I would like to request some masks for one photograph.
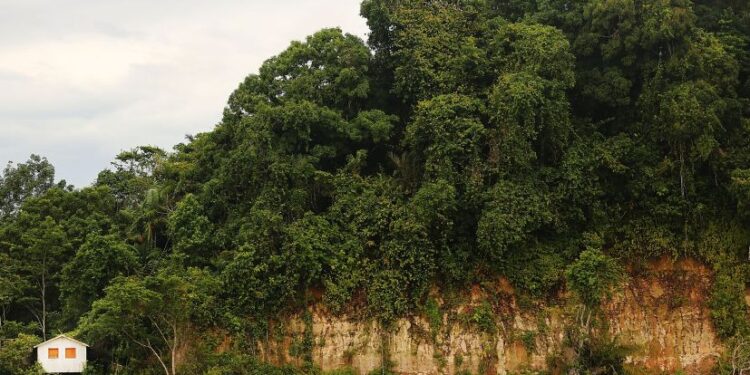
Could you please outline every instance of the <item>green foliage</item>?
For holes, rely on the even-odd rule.
[[[314,368],[312,360],[313,352],[315,343],[315,339],[313,335],[312,315],[308,309],[303,314],[302,318],[305,330],[303,336],[297,337],[290,347],[289,354],[295,357],[302,359],[306,368],[310,370]]]
[[[536,341],[537,333],[534,331],[526,330],[520,333],[520,340],[523,344],[526,350],[530,353],[536,352]]]
[[[750,326],[748,326],[748,310],[745,301],[745,285],[740,275],[724,271],[718,274],[715,278],[709,302],[713,322],[718,334],[723,338],[729,338],[738,335],[745,335],[749,332]]]
[[[575,57],[570,50],[570,44],[561,31],[552,26],[524,22],[526,23],[502,23],[490,40],[492,58],[500,71],[523,72],[535,75],[545,80],[547,84],[561,88],[569,88],[573,86],[575,79],[573,70]]]
[[[93,233],[87,236],[86,240],[77,251],[75,257],[66,264],[62,271],[60,286],[61,298],[64,302],[63,310],[65,315],[74,318],[79,317],[89,310],[93,302],[102,296],[103,289],[109,285],[110,281],[118,276],[132,274],[139,266],[138,255],[132,247],[123,243],[114,235],[103,236],[97,233]]]
[[[275,366],[268,364],[261,363],[255,357],[244,355],[220,355],[214,362],[205,372],[205,374],[212,375],[301,375],[304,373],[291,366]]]
[[[17,337],[9,340],[0,340],[0,374],[5,375],[27,375],[36,374],[34,364],[36,362],[32,355],[34,346],[42,342],[40,338],[32,335],[20,334]]]
[[[580,351],[578,360],[572,367],[585,371],[585,373],[626,373],[624,367],[627,357],[631,355],[634,351],[632,347],[619,343],[615,338],[606,337],[596,337],[586,342]]]
[[[468,316],[468,322],[474,325],[482,332],[491,334],[496,332],[495,314],[491,304],[486,301],[472,309]]]
[[[303,370],[259,365],[256,344],[271,333],[272,321],[321,301],[333,312],[373,318],[387,325],[408,314],[425,313],[435,336],[444,315],[430,290],[460,290],[505,276],[519,293],[520,301],[549,297],[564,283],[590,308],[600,304],[621,280],[622,267],[606,253],[634,263],[663,255],[700,257],[717,271],[710,304],[715,325],[723,338],[746,333],[746,310],[741,297],[750,272],[746,263],[750,212],[750,7],[743,1],[674,0],[650,2],[627,0],[538,1],[508,0],[413,1],[364,0],[360,9],[371,29],[367,43],[338,29],[323,29],[270,58],[230,95],[222,120],[210,131],[192,136],[169,152],[148,145],[121,152],[90,188],[76,189],[54,180],[54,168],[43,158],[34,155],[25,163],[8,165],[0,178],[0,337],[5,340],[78,328],[99,353],[90,372],[256,374],[316,373],[309,356],[315,338],[302,336],[295,347],[307,363]],[[578,347],[579,371],[621,370],[623,348],[614,341],[590,342]],[[481,304],[461,319],[488,334],[497,331],[493,305]],[[236,347],[221,351],[207,332],[223,332]],[[173,342],[195,342],[190,355],[175,355]]]
[[[352,110],[367,97],[369,89],[369,80],[367,75],[369,52],[363,42],[351,34],[343,34],[340,29],[325,29],[307,38],[306,42],[294,42],[282,53],[270,59],[263,64],[258,75],[251,75],[242,84],[239,89],[232,94],[229,101],[229,109],[233,115],[254,113],[262,106],[270,102],[306,100],[322,105]]]
[[[56,184],[54,180],[55,173],[55,169],[45,158],[32,154],[27,162],[18,164],[14,166],[13,163],[9,162],[0,176],[0,218],[4,218],[8,216],[16,213],[24,201],[29,198],[41,195],[48,190],[56,186],[62,188],[66,187],[65,181],[61,181]]]
[[[573,56],[569,50],[569,43],[560,32],[552,27],[532,24],[508,24],[500,27],[498,32],[490,41],[491,51],[498,54],[494,58],[499,68],[499,77],[492,89],[488,99],[490,120],[497,127],[499,134],[496,141],[506,167],[517,168],[527,167],[539,158],[541,162],[549,162],[558,159],[566,145],[571,128],[569,113],[569,103],[566,97],[565,90],[573,86]]]
[[[173,247],[173,251],[183,253],[196,260],[212,258],[210,253],[206,253],[210,248],[210,237],[212,233],[211,224],[209,220],[202,212],[202,207],[193,194],[189,194],[180,201],[175,209],[168,217],[168,227],[170,236],[174,242]]]
[[[157,178],[155,175],[167,156],[165,151],[153,146],[141,146],[130,150],[121,152],[112,163],[114,170],[103,170],[97,177],[96,186],[106,186],[110,188],[119,206],[128,209],[133,209],[142,203],[148,192],[153,186]]]
[[[747,336],[739,336],[726,340],[726,349],[719,358],[714,370],[715,374],[726,375],[735,374],[744,370],[750,362],[750,343]]]
[[[372,311],[374,311],[381,320],[387,323],[391,323],[397,318],[403,315],[409,309],[409,301],[408,297],[405,293],[406,280],[399,272],[393,271],[379,271],[370,282],[368,289],[368,305]]]
[[[94,302],[90,311],[82,317],[80,324],[81,335],[90,342],[114,342],[116,347],[129,347],[131,351],[112,354],[139,358],[143,354],[150,357],[168,373],[174,375],[177,364],[177,345],[187,338],[193,327],[209,327],[216,323],[216,312],[215,297],[219,291],[219,284],[213,280],[211,275],[196,269],[185,270],[165,268],[155,275],[143,277],[136,276],[118,277],[106,288],[104,297]]]
[[[363,10],[373,16],[387,18],[384,44],[392,50],[385,50],[392,65],[394,78],[393,91],[408,102],[413,103],[437,95],[457,92],[462,93],[472,92],[477,89],[473,84],[481,80],[487,69],[487,62],[480,44],[479,37],[483,27],[479,20],[478,9],[471,7],[463,9],[438,2],[414,2],[410,4],[384,1],[364,1]],[[373,9],[379,5],[380,9]],[[381,35],[375,35],[372,39]]]
[[[479,117],[482,110],[482,103],[470,97],[452,94],[440,96],[420,102],[416,109],[414,121],[409,124],[406,129],[405,142],[425,160],[424,170],[426,179],[430,180],[440,178],[450,181],[458,181],[458,172],[465,170],[478,162],[483,141],[486,130]]]
[[[561,352],[548,358],[548,368],[552,371],[583,373],[587,374],[600,373],[606,374],[627,373],[624,368],[627,358],[636,352],[636,347],[622,343],[617,336],[612,336],[609,332],[607,318],[595,307],[591,308],[580,304],[575,310],[575,320],[566,327],[563,345]]]
[[[737,200],[737,211],[742,215],[750,215],[750,169],[737,169],[731,172],[731,183],[730,187]]]
[[[507,181],[500,181],[489,192],[487,205],[480,218],[476,235],[479,247],[491,260],[500,261],[506,258],[509,252],[528,244],[534,232],[552,220],[552,215],[547,198],[540,187],[535,186],[531,183],[518,183]]]
[[[324,375],[357,375],[356,371],[352,369],[340,369],[338,370],[327,371],[322,374]]]
[[[368,373],[368,375],[397,375],[392,371],[387,369],[381,368],[376,368]]]
[[[571,264],[566,271],[565,274],[569,288],[578,295],[585,306],[592,307],[597,307],[604,299],[609,297],[613,289],[622,281],[623,271],[616,261],[603,253],[599,250],[593,249],[587,249],[581,253],[577,261]]]
[[[518,290],[529,296],[536,298],[541,298],[546,296],[556,287],[560,285],[563,279],[566,262],[564,258],[559,254],[541,249],[532,249],[536,251],[525,252],[515,255],[508,260],[508,265],[503,268],[504,273],[507,274],[509,279]]]
[[[433,298],[428,298],[426,303],[424,307],[426,316],[430,326],[430,331],[433,339],[435,339],[443,324],[443,314],[441,311],[437,301]]]

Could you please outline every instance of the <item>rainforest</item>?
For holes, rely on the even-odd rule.
[[[0,179],[0,375],[37,374],[33,346],[62,333],[90,344],[87,374],[417,374],[400,368],[405,362],[388,351],[390,337],[408,320],[426,322],[417,337],[439,349],[451,334],[445,327],[457,324],[493,349],[500,334],[532,353],[550,332],[549,322],[524,330],[508,330],[508,300],[519,311],[540,311],[555,304],[566,324],[556,349],[516,373],[608,374],[681,372],[634,363],[635,348],[608,328],[607,307],[656,261],[696,263],[705,270],[706,286],[699,299],[720,349],[702,373],[737,374],[750,368],[750,325],[746,295],[750,274],[750,2],[736,0],[364,0],[360,8],[371,30],[366,41],[336,28],[323,29],[270,58],[231,92],[221,119],[211,131],[190,136],[170,150],[141,145],[119,154],[90,187],[74,187],[56,178],[54,168],[44,157],[32,155],[28,161],[8,164]],[[317,349],[329,344],[313,329],[323,314],[372,328],[380,349],[376,363],[366,369],[356,366],[357,348],[341,350],[342,366],[321,366]],[[474,353],[482,360],[469,366],[465,354],[444,356],[437,350],[424,361],[434,361],[435,374],[504,374],[497,352]],[[691,301],[679,296],[670,299],[669,308],[678,309]],[[269,356],[272,343],[286,340],[280,355]],[[294,320],[299,332],[285,340]],[[664,283],[667,290],[683,288],[676,283]]]

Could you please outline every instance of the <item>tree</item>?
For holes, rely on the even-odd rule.
[[[560,31],[548,26],[522,23],[502,25],[491,39],[492,57],[499,76],[489,95],[488,102],[490,121],[497,129],[492,140],[497,150],[500,173],[517,168],[528,168],[535,162],[547,164],[559,161],[567,145],[572,128],[570,117],[570,105],[565,92],[574,85],[573,59],[568,42]]]
[[[186,339],[197,322],[206,321],[215,307],[211,305],[213,298],[218,292],[218,285],[208,273],[195,269],[162,269],[157,275],[143,277],[133,276],[122,276],[115,278],[105,290],[104,297],[94,302],[92,309],[81,319],[80,328],[83,336],[93,341],[110,338],[116,341],[129,341],[141,347],[156,360],[166,375],[177,375],[179,367],[177,352],[187,344]]]
[[[77,191],[70,191],[54,188],[41,195],[27,199],[18,214],[4,223],[0,232],[0,252],[7,254],[10,259],[11,273],[16,276],[15,285],[18,294],[12,309],[16,311],[22,309],[27,312],[24,317],[33,316],[41,331],[40,335],[46,339],[46,335],[50,330],[50,312],[55,317],[59,316],[59,283],[62,270],[66,262],[74,256],[76,250],[85,240],[87,234],[94,232],[110,233],[119,231],[115,222],[117,215],[114,209],[114,202],[107,188],[90,188]],[[55,318],[53,323],[59,322]]]
[[[225,115],[225,121],[242,116],[256,113],[259,108],[263,106],[299,101],[309,101],[318,105],[341,110],[348,114],[355,114],[369,93],[369,80],[367,74],[370,52],[360,39],[350,34],[345,34],[339,29],[324,29],[307,38],[306,42],[294,42],[282,53],[266,61],[260,69],[259,74],[250,75],[230,97],[228,111]]]
[[[183,253],[187,255],[195,262],[204,263],[209,261],[212,257],[210,252],[211,248],[210,237],[212,233],[212,226],[209,220],[203,213],[202,207],[194,195],[189,194],[180,201],[175,209],[168,217],[168,229],[173,243],[172,247],[173,251]]]
[[[4,253],[0,253],[0,330],[8,320],[7,316],[8,310],[16,301],[21,295],[21,281],[20,277],[17,273],[18,266],[15,264],[15,260]]]
[[[750,169],[737,169],[731,172],[731,190],[737,203],[737,211],[740,216],[744,218],[750,217]]]
[[[384,58],[389,58],[394,79],[392,90],[409,106],[436,95],[455,93],[470,95],[480,91],[487,82],[489,70],[486,53],[482,48],[483,19],[478,9],[470,5],[460,6],[438,1],[426,2],[364,1],[362,9],[372,24],[388,21],[380,27],[389,30],[383,33],[374,34],[371,40],[382,44],[386,48],[377,52],[388,53]],[[375,39],[384,37],[388,39],[382,40]]]
[[[499,181],[488,195],[488,202],[480,217],[476,234],[478,246],[485,258],[497,262],[501,262],[505,259],[508,252],[516,249],[532,239],[533,233],[552,221],[553,216],[549,201],[545,196],[543,186],[538,186],[528,182]]]
[[[63,302],[63,315],[69,319],[76,319],[84,314],[91,308],[91,304],[102,296],[104,290],[114,278],[121,275],[125,276],[135,273],[140,264],[137,253],[132,247],[124,243],[116,235],[103,235],[99,233],[92,233],[87,236],[86,241],[77,251],[75,257],[66,263],[61,272],[60,289],[60,298]]]
[[[4,218],[10,215],[16,214],[19,208],[25,200],[31,197],[38,196],[55,186],[62,187],[66,187],[65,181],[60,181],[57,185],[54,181],[55,171],[53,166],[45,158],[32,154],[26,163],[20,163],[14,166],[12,162],[8,163],[0,177],[0,218]]]
[[[480,118],[483,109],[480,101],[469,97],[457,95],[442,95],[420,102],[416,109],[414,121],[407,126],[404,141],[424,162],[425,179],[429,181],[439,178],[457,182],[464,176],[459,172],[468,171],[477,166],[480,159],[480,154],[485,142],[486,129]]]
[[[115,196],[119,206],[125,208],[135,208],[144,200],[148,190],[152,188],[156,182],[158,169],[163,165],[167,157],[166,152],[154,146],[142,146],[122,152],[116,156],[115,161],[111,163],[115,170],[105,170],[99,173],[95,185],[100,186],[108,186]]]
[[[681,196],[685,199],[687,186],[688,174],[686,165],[691,162],[703,162],[713,155],[719,146],[716,134],[721,130],[721,117],[724,105],[713,87],[704,82],[687,82],[679,85],[660,95],[659,108],[654,120],[654,127],[659,129],[659,134],[669,145],[677,160],[679,173],[679,179]]]
[[[12,253],[17,260],[15,272],[22,279],[21,284],[24,288],[23,295],[18,302],[26,307],[29,312],[33,315],[39,325],[42,337],[46,341],[48,329],[48,319],[50,311],[50,304],[55,296],[57,283],[60,276],[59,271],[62,266],[65,254],[69,252],[64,232],[58,223],[51,217],[41,218],[24,218],[27,213],[23,212],[21,220],[39,220],[37,224],[23,232],[20,243],[13,246]]]

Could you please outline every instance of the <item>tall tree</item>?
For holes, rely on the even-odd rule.
[[[16,213],[24,201],[30,197],[38,196],[55,186],[61,187],[65,187],[66,183],[63,180],[56,184],[54,180],[55,174],[54,167],[50,164],[46,158],[32,154],[27,162],[16,164],[9,162],[6,166],[0,179],[0,219]]]
[[[177,375],[179,369],[178,352],[187,345],[187,341],[196,322],[213,320],[212,318],[206,319],[216,307],[212,305],[213,297],[218,294],[218,285],[210,275],[200,270],[165,268],[155,275],[142,277],[134,276],[116,278],[105,290],[104,297],[94,302],[91,311],[82,319],[80,328],[84,336],[94,341],[110,339],[120,342],[130,342],[145,350],[158,364],[166,375]]]

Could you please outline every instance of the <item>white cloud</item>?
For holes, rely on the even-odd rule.
[[[133,66],[166,63],[175,59],[168,50],[137,40],[113,37],[105,35],[92,34],[67,36],[60,40],[37,42],[0,50],[0,70],[25,77],[42,84],[63,85],[82,90],[95,91],[103,87],[123,84]]]
[[[122,1],[71,0],[64,2],[49,0],[1,0],[3,11],[0,15],[0,101],[0,160],[25,160],[31,152],[48,156],[58,170],[58,176],[80,186],[90,183],[119,151],[143,144],[152,144],[167,148],[183,140],[184,135],[210,130],[219,119],[227,97],[247,74],[256,72],[264,60],[281,51],[294,39],[298,40],[322,28],[339,26],[345,31],[364,37],[366,22],[358,16],[359,0],[200,1],[196,0]]]

